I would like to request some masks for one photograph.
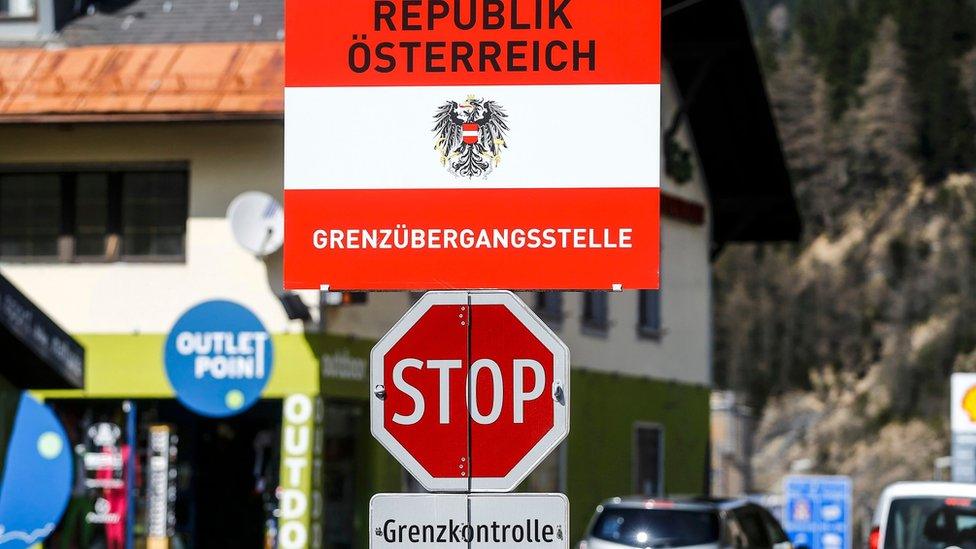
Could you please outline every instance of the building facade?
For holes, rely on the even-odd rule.
[[[243,191],[261,191],[280,199],[283,169],[281,4],[276,2],[232,3],[218,11],[202,0],[137,0],[112,11],[96,1],[81,11],[39,1],[36,21],[0,19],[0,36],[12,41],[0,54],[5,83],[0,92],[0,270],[86,348],[85,388],[42,391],[81,445],[92,424],[133,422],[135,433],[128,450],[144,458],[150,430],[163,424],[178,434],[173,534],[192,546],[211,546],[216,542],[244,547],[279,537],[282,546],[366,547],[367,500],[374,492],[414,490],[417,486],[368,434],[368,351],[418,297],[409,293],[374,293],[360,301],[317,292],[283,293],[281,251],[256,259],[235,242],[226,215],[229,203]],[[682,45],[695,39],[687,33],[668,36],[699,8],[669,13],[666,1],[663,117],[668,168],[662,179],[661,291],[520,294],[569,346],[572,356],[572,429],[568,440],[522,485],[521,490],[566,492],[571,502],[572,541],[578,539],[597,503],[622,494],[700,494],[708,491],[711,364],[710,261],[725,240],[791,239],[794,226],[728,206],[729,197],[748,198],[754,183],[731,189],[715,154],[717,140],[731,143],[772,126],[760,78],[745,79],[752,92],[742,109],[758,111],[761,120],[727,134],[735,125],[702,115],[717,102],[709,93],[742,85],[738,78],[695,77],[707,63],[687,55]],[[163,371],[163,343],[174,322],[191,306],[210,299],[229,299],[252,310],[272,335],[275,351],[274,373],[259,403],[239,416],[222,420],[197,417],[178,405]],[[106,534],[85,520],[93,499],[80,488],[56,539],[76,541]],[[282,459],[291,455],[287,431],[310,428],[313,443],[300,451],[307,464],[295,478]],[[763,190],[775,210],[795,211],[788,179],[774,173]],[[309,505],[297,513],[281,513],[278,488],[299,490]],[[734,39],[746,63],[756,61],[740,9]],[[146,515],[143,485],[133,490],[134,530],[144,530]],[[304,397],[315,406],[314,418],[296,423],[289,405]],[[758,146],[756,162],[777,162],[778,146]],[[60,23],[45,26],[45,9]]]
[[[360,457],[372,454],[376,465],[352,495],[331,503],[346,507],[364,523],[367,497],[378,490],[399,490],[411,483],[367,436],[367,351],[413,302],[409,293],[371,294],[365,304],[320,307],[317,292],[300,296],[319,320],[290,320],[281,301],[281,252],[264,259],[252,257],[235,242],[224,214],[233,197],[250,189],[280,195],[282,141],[280,122],[235,122],[139,123],[0,126],[0,140],[11,145],[0,154],[0,204],[21,211],[9,225],[32,232],[9,238],[7,246],[28,251],[23,255],[5,254],[0,264],[3,274],[22,287],[84,345],[88,356],[85,391],[45,392],[53,400],[90,399],[159,401],[174,396],[162,372],[162,348],[167,333],[183,311],[208,299],[229,299],[251,308],[274,336],[276,352],[275,374],[264,394],[271,401],[297,394],[326,397],[324,436],[331,441],[330,416],[340,432],[353,431],[355,450],[335,463],[325,460],[326,479],[332,465],[353,473],[366,463]],[[662,227],[664,273],[661,292],[521,294],[570,346],[573,359],[573,428],[567,446],[530,481],[532,490],[566,491],[573,499],[574,524],[583,524],[599,500],[618,493],[702,493],[707,439],[709,367],[708,239],[707,208],[700,223],[665,216]],[[107,200],[83,197],[84,192],[107,193],[113,179],[122,185],[121,212],[112,212]],[[74,185],[76,226],[70,235],[57,230],[70,205],[63,187]],[[120,234],[80,224],[78,218],[106,219],[121,216]],[[703,203],[700,179],[682,185],[664,184]],[[156,222],[139,228],[125,221],[138,214]],[[121,241],[117,257],[109,257],[111,240]],[[58,257],[67,246],[75,249],[68,257]]]

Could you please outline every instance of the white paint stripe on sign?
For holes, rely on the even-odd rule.
[[[660,112],[660,85],[461,86],[286,88],[285,189],[542,188],[659,187]],[[435,112],[448,101],[463,103],[469,95],[497,102],[506,111],[509,130],[498,166],[488,178],[460,179],[442,166],[433,133]]]

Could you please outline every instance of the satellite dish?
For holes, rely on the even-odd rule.
[[[237,196],[230,204],[227,211],[227,217],[230,223],[232,232],[237,243],[246,250],[255,255],[261,257],[266,256],[276,251],[283,245],[284,237],[284,218],[282,206],[271,196],[263,192],[249,191]]]

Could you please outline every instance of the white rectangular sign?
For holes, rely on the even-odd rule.
[[[660,126],[650,123],[657,120],[660,101],[658,84],[636,85],[506,86],[430,87],[350,87],[296,88],[286,89],[286,108],[302,114],[288,119],[285,132],[286,151],[285,179],[288,190],[347,189],[598,188],[613,180],[615,188],[653,187],[659,170],[659,157],[650,152],[660,150]],[[417,138],[417,127],[425,130],[433,125],[434,108],[449,98],[461,98],[473,92],[500,102],[510,112],[519,114],[518,134],[508,139],[504,156],[505,178],[458,178],[441,164],[432,138]],[[342,161],[336,159],[354,159],[376,150],[382,149],[382,162]],[[638,159],[642,162],[610,161],[580,161],[582,151],[589,159]],[[622,123],[618,109],[626,104],[628,122]],[[573,136],[572,146],[568,146],[565,136]],[[554,113],[573,113],[569,116],[554,116]],[[380,105],[403,106],[386,109]]]
[[[566,496],[557,494],[378,494],[371,499],[369,514],[370,549],[398,549],[410,547],[430,547],[446,549],[487,548],[500,549],[569,549],[569,505]]]

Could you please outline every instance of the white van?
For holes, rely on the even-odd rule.
[[[943,549],[949,547],[959,547],[965,549],[976,549],[976,484],[945,482],[898,482],[887,487],[882,493],[874,514],[868,549]]]

